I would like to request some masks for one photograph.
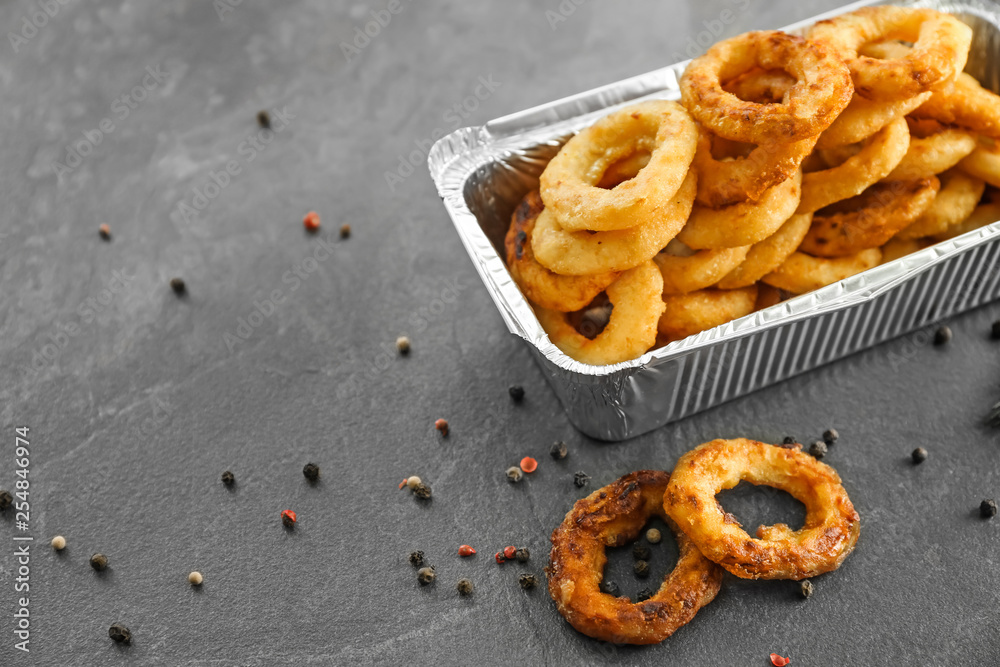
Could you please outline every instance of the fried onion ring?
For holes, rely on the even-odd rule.
[[[748,287],[732,290],[721,290],[707,289],[679,295],[669,296],[664,299],[665,309],[659,320],[658,332],[669,341],[680,340],[689,336],[708,330],[752,313],[755,309],[758,293],[756,284]]]
[[[746,259],[750,246],[697,251],[690,255],[670,254],[671,245],[654,258],[663,278],[664,288],[663,295],[681,294],[709,287],[740,265]],[[680,242],[674,240],[672,244]]]
[[[844,257],[866,249],[880,247],[901,230],[914,223],[932,204],[940,188],[940,181],[935,177],[918,181],[902,181],[878,184],[860,195],[814,215],[812,225],[799,249],[811,255],[822,257]]]
[[[1000,204],[996,203],[990,203],[979,206],[966,220],[959,224],[951,227],[944,233],[934,236],[933,239],[938,242],[945,241],[994,223],[1000,220]]]
[[[933,93],[927,92],[912,98],[894,102],[874,102],[865,98],[855,95],[848,106],[825,132],[821,134],[816,144],[816,148],[825,150],[859,142],[871,136],[895,120],[903,117],[913,111],[930,98]]]
[[[959,163],[959,168],[966,173],[982,180],[995,187],[1000,187],[1000,147],[988,144],[981,144]]]
[[[804,174],[802,181],[802,196],[796,213],[810,213],[834,203],[857,195],[890,173],[906,155],[910,141],[909,132],[905,119],[898,118],[867,140],[859,152],[839,165],[826,170]]]
[[[971,44],[973,30],[953,16],[929,9],[913,9],[894,6],[878,6],[862,8],[815,24],[809,32],[809,39],[827,44],[846,61],[851,73],[856,93],[871,100],[892,101],[907,99],[947,84],[963,71]],[[901,40],[915,43],[913,47],[904,57],[884,59],[861,55],[859,51],[867,44],[884,40]]]
[[[885,264],[922,249],[927,245],[923,242],[916,239],[912,239],[902,240],[898,235],[888,241],[882,248],[882,255],[881,264]]]
[[[846,257],[830,258],[821,258],[813,257],[802,252],[793,253],[779,268],[761,279],[764,283],[793,294],[803,294],[837,282],[879,265],[881,258],[881,249],[873,248]]]
[[[662,216],[655,221],[628,229],[604,232],[568,232],[561,227],[547,208],[538,216],[532,236],[532,247],[536,260],[548,269],[563,275],[583,275],[630,269],[651,259],[675,237],[689,216],[697,188],[697,178],[694,171],[689,171],[685,181]]]
[[[780,266],[799,246],[810,228],[813,214],[797,214],[788,219],[776,233],[751,247],[744,261],[719,281],[717,287],[724,290],[730,290],[751,285]]]
[[[794,214],[800,200],[802,175],[799,170],[793,176],[764,192],[759,201],[739,203],[717,209],[694,205],[689,219],[677,236],[678,240],[695,249],[729,248],[755,244],[771,235]]]
[[[947,125],[954,125],[994,138],[1000,138],[1000,96],[982,87],[976,79],[968,74],[962,73],[956,80],[940,90],[934,92],[931,97],[912,112],[913,117],[935,119]]]
[[[741,438],[732,440],[712,440],[683,455],[671,475],[664,498],[665,509],[678,526],[697,546],[705,556],[738,577],[749,579],[805,579],[837,569],[856,546],[860,528],[860,518],[833,468],[800,451]],[[806,506],[806,519],[802,529],[794,531],[785,524],[758,527],[754,540],[725,511],[716,499],[718,492],[737,486],[741,481],[777,488],[790,494]]]
[[[543,201],[565,231],[612,231],[654,224],[668,214],[672,200],[684,181],[697,146],[697,127],[686,110],[675,102],[659,100],[645,102],[627,107],[602,118],[570,139],[549,163],[540,178],[540,190]],[[609,167],[637,152],[650,154],[649,162],[632,178],[610,189],[596,187]]]
[[[639,357],[655,344],[657,331],[656,326],[664,307],[662,299],[662,281],[659,270],[653,262],[648,261],[626,272],[607,288],[607,296],[613,306],[610,318],[603,331],[594,338],[590,339],[576,331],[566,318],[565,314],[541,308],[535,310],[539,320],[554,345],[573,359],[591,365],[603,365],[619,363]]]
[[[689,64],[680,81],[682,101],[696,119],[720,136],[731,140],[754,143],[799,141],[816,135],[826,129],[849,103],[853,90],[849,72],[844,63],[826,46],[780,32],[750,32],[715,44],[705,55],[695,59]],[[768,70],[780,69],[794,76],[796,81],[787,91],[781,103],[765,104],[743,100],[723,89],[722,82],[731,80],[756,66]]]
[[[723,571],[703,556],[669,518],[663,508],[663,496],[670,478],[667,472],[637,470],[579,500],[551,536],[552,547],[547,570],[549,592],[559,611],[576,630],[595,639],[618,643],[651,644],[661,642],[691,620],[701,608],[713,600],[721,586]],[[599,590],[607,560],[605,547],[623,545],[636,538],[651,516],[660,516],[675,535],[679,550],[677,566],[666,577],[655,594],[644,602],[632,603],[627,597],[614,597]]]
[[[953,167],[972,152],[976,146],[976,139],[966,132],[954,129],[943,129],[924,138],[912,136],[906,154],[896,167],[882,180],[889,181],[897,181],[923,179],[939,174]]]
[[[985,183],[981,180],[956,170],[941,176],[942,185],[930,206],[925,210],[915,222],[901,230],[895,237],[901,240],[915,239],[945,233],[949,228],[965,221],[977,208],[985,189]]]
[[[544,205],[537,191],[530,192],[516,209],[505,239],[507,265],[513,278],[527,298],[533,303],[543,308],[564,312],[576,311],[585,307],[619,277],[620,273],[610,272],[585,276],[565,276],[553,273],[535,261],[531,245],[531,239],[536,220]]]

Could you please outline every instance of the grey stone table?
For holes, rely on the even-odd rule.
[[[981,498],[1000,495],[1000,447],[981,419],[1000,394],[1000,345],[988,339],[998,308],[983,308],[953,321],[954,341],[939,349],[921,332],[622,444],[600,444],[574,432],[523,345],[507,334],[441,206],[421,161],[432,136],[662,66],[705,30],[717,37],[789,23],[835,6],[832,1],[612,2],[344,2],[16,0],[0,9],[7,37],[0,57],[2,225],[0,488],[15,486],[16,427],[29,426],[30,522],[20,531],[12,509],[0,518],[0,665],[582,664],[766,665],[771,651],[792,657],[793,665],[996,664],[1000,653],[1000,522],[976,518]],[[561,619],[544,589],[522,592],[516,575],[543,570],[549,534],[578,496],[571,474],[586,470],[594,488],[638,467],[669,469],[681,453],[711,437],[814,438],[831,425],[842,433],[828,459],[840,471],[864,522],[860,546],[838,572],[818,578],[814,598],[803,602],[791,582],[751,583],[728,577],[718,598],[669,641],[650,648],[615,647],[580,636]],[[802,517],[788,497],[741,487],[722,499],[746,524]],[[421,589],[405,556],[420,548],[437,568],[438,582]],[[502,471],[528,453],[540,459],[540,470],[518,486],[507,483]],[[432,484],[434,499],[423,505],[395,485],[412,473]],[[30,654],[14,648],[20,597],[29,597]],[[642,585],[628,574],[630,554],[614,553],[609,573],[631,595]],[[529,563],[496,566],[491,553],[510,543],[531,548]],[[133,645],[120,648],[106,634],[114,621],[132,629]],[[670,566],[670,539],[653,555],[653,581]],[[309,209],[322,215],[322,234],[305,235],[300,220]],[[569,442],[570,458],[555,464],[546,452],[560,438]],[[310,487],[300,470],[310,460],[322,466],[322,482]],[[404,332],[414,341],[410,357],[397,358],[393,341]],[[453,586],[464,575],[475,581],[475,595],[460,599]],[[104,574],[92,572],[87,559],[100,550],[111,562]],[[287,507],[299,513],[295,531],[283,530],[278,514]],[[258,133],[258,110],[272,109],[273,133]],[[930,450],[930,460],[916,468],[907,459],[917,445]],[[432,426],[439,416],[451,421],[451,437],[442,440]],[[471,560],[454,555],[461,542],[480,548]],[[519,406],[506,393],[515,382],[528,392]],[[179,299],[167,284],[177,275],[189,290]],[[26,578],[14,552],[30,544]],[[70,544],[58,555],[47,544],[58,533]],[[226,468],[237,475],[234,491],[218,481]],[[200,590],[185,581],[192,569],[206,577]],[[112,241],[98,237],[100,223],[111,225]]]

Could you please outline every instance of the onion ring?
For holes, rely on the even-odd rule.
[[[664,308],[662,297],[662,281],[659,270],[653,262],[648,261],[626,272],[606,289],[607,295],[613,307],[609,321],[602,332],[591,340],[578,332],[567,322],[565,314],[541,308],[536,310],[537,317],[553,344],[570,357],[583,363],[599,366],[624,362],[640,356],[656,343],[657,323]]]
[[[661,272],[664,286],[663,295],[681,294],[706,288],[714,284],[741,264],[746,258],[751,246],[698,251],[688,256],[682,256],[669,253],[670,245],[667,249],[653,258]]]
[[[667,472],[637,470],[579,500],[552,534],[552,546],[547,571],[549,592],[559,611],[577,631],[599,640],[632,644],[653,644],[664,640],[692,619],[701,608],[713,600],[720,589],[723,572],[700,553],[667,515],[663,508],[663,496],[670,478]],[[680,555],[676,566],[649,600],[632,604],[628,598],[601,593],[599,587],[607,559],[605,547],[623,545],[636,538],[651,516],[660,516],[676,536]]]
[[[837,282],[879,265],[881,258],[881,249],[873,248],[846,257],[832,258],[821,258],[813,257],[802,252],[793,253],[778,269],[761,279],[765,283],[793,294],[803,294]]]
[[[982,180],[995,187],[1000,187],[1000,147],[994,145],[980,145],[968,156],[959,163],[959,168],[966,173]]]
[[[849,71],[843,62],[826,46],[780,32],[750,32],[716,44],[704,55],[690,62],[680,81],[682,101],[696,119],[720,136],[732,140],[758,144],[776,141],[796,141],[817,135],[828,127],[849,103],[853,90]],[[743,100],[723,89],[722,82],[734,79],[755,66],[765,69],[780,69],[794,76],[796,81],[788,90],[781,104],[764,104]]]
[[[1000,96],[982,87],[976,79],[968,74],[962,73],[956,80],[940,90],[934,92],[930,98],[911,113],[914,117],[935,119],[947,125],[954,125],[994,138],[1000,138]]]
[[[881,264],[885,264],[920,250],[926,247],[926,243],[920,240],[914,239],[909,239],[905,240],[901,239],[897,236],[889,240],[882,248],[882,255]]]
[[[627,107],[602,118],[570,139],[549,163],[540,178],[540,190],[543,201],[565,231],[611,231],[654,224],[669,212],[672,200],[684,181],[697,146],[697,127],[686,110],[674,101],[649,101]],[[611,165],[639,151],[650,153],[649,162],[634,177],[609,190],[596,186]]]
[[[804,174],[802,181],[802,196],[796,213],[814,212],[833,203],[855,196],[890,173],[906,155],[910,140],[908,127],[904,119],[900,117],[868,139],[859,152],[840,165],[826,170]]]
[[[545,207],[537,191],[530,192],[516,209],[505,239],[507,265],[514,280],[531,302],[543,308],[564,312],[576,311],[585,307],[619,277],[620,273],[610,272],[585,276],[565,276],[553,273],[535,261],[531,246],[532,232],[538,216]]]
[[[664,498],[666,511],[706,557],[738,577],[749,579],[805,579],[837,569],[856,546],[860,528],[860,518],[833,468],[800,451],[741,438],[732,440],[712,440],[683,455],[671,475]],[[794,531],[784,524],[759,527],[753,539],[724,510],[715,498],[719,492],[736,486],[744,480],[752,484],[769,486],[786,491],[806,506],[806,519],[802,529]]]
[[[679,295],[669,296],[664,299],[665,309],[658,323],[658,332],[669,341],[680,340],[687,337],[716,327],[752,313],[755,309],[758,292],[756,285],[734,290],[720,290],[708,289]]]
[[[793,176],[764,192],[759,201],[739,203],[717,209],[698,206],[694,207],[687,222],[677,236],[678,240],[695,249],[729,248],[755,244],[771,235],[794,214],[800,200],[802,175],[799,170]]]
[[[951,227],[944,233],[934,236],[933,240],[938,242],[945,241],[994,223],[1000,220],[1000,204],[996,203],[990,203],[979,206],[966,220],[959,224]]]
[[[882,180],[889,181],[916,180],[930,177],[950,169],[976,149],[976,139],[966,132],[954,129],[943,129],[924,138],[912,136],[906,154],[894,169]]]
[[[915,239],[945,233],[949,228],[965,221],[977,208],[985,189],[985,182],[960,171],[953,171],[941,176],[942,185],[931,204],[915,222],[901,230],[895,237],[901,240]]]
[[[797,214],[788,219],[775,234],[752,246],[741,264],[718,281],[717,287],[724,290],[729,290],[752,285],[777,268],[798,248],[810,228],[813,214]]]
[[[653,222],[628,229],[605,232],[569,232],[562,229],[547,208],[538,216],[533,233],[532,248],[537,261],[554,272],[565,275],[583,275],[630,269],[649,260],[665,247],[683,226],[690,213],[696,191],[697,178],[695,172],[689,171],[684,183],[662,216]]]
[[[855,95],[846,109],[837,118],[829,128],[820,135],[816,145],[817,149],[828,149],[860,142],[882,129],[893,121],[908,114],[930,99],[932,93],[928,92],[914,97],[894,102],[874,102],[865,98]]]
[[[914,9],[891,6],[866,7],[814,24],[809,33],[809,39],[827,44],[847,62],[853,80],[855,92],[863,97],[878,101],[895,101],[909,98],[945,85],[961,73],[965,66],[972,40],[972,29],[949,14],[927,9]],[[913,48],[902,58],[881,59],[858,54],[864,45],[876,41],[894,39],[914,42]]]
[[[800,246],[800,250],[817,257],[844,257],[866,249],[880,247],[901,230],[914,223],[932,204],[940,188],[940,181],[935,177],[918,181],[900,181],[878,184],[857,197],[845,201],[837,206],[814,215],[812,226]]]

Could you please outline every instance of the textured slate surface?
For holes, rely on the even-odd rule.
[[[31,426],[31,530],[21,534],[10,511],[0,519],[0,663],[49,665],[578,664],[583,663],[765,665],[772,650],[792,657],[794,664],[995,664],[1000,654],[1000,522],[975,518],[981,498],[1000,495],[998,436],[979,421],[999,393],[1000,345],[987,339],[997,308],[984,308],[953,321],[953,344],[934,349],[925,333],[910,336],[626,443],[602,445],[575,434],[521,343],[509,336],[459,243],[426,175],[421,147],[434,135],[662,66],[703,30],[724,35],[782,25],[833,7],[833,1],[562,3],[566,20],[549,25],[558,2],[408,2],[349,63],[340,46],[387,3],[243,1],[222,16],[210,2],[67,2],[27,41],[0,45],[2,223],[0,325],[2,437],[0,487],[14,485],[14,426]],[[515,578],[523,569],[542,575],[548,535],[579,495],[571,473],[588,471],[594,488],[638,467],[670,468],[682,452],[711,437],[813,438],[834,424],[843,436],[827,459],[840,471],[864,522],[859,548],[838,572],[817,579],[815,597],[802,602],[790,582],[750,583],[727,577],[719,598],[665,644],[639,649],[592,642],[564,624],[544,590],[521,592]],[[30,567],[31,653],[14,650],[14,534],[36,536]],[[788,497],[741,488],[722,499],[747,524],[802,516]],[[288,125],[255,148],[255,114],[260,108],[287,109]],[[405,556],[419,547],[438,568],[438,583],[420,590]],[[540,469],[520,486],[507,484],[502,471],[527,453],[539,457]],[[431,482],[435,499],[423,506],[394,486],[409,473]],[[490,554],[507,544],[526,545],[534,554],[528,565],[495,566]],[[16,33],[37,5],[19,0],[0,8],[1,24]],[[390,189],[384,174],[414,150],[420,166]],[[131,627],[135,644],[124,650],[107,639],[107,627],[116,620]],[[615,553],[609,574],[633,592],[628,553]],[[302,232],[301,217],[313,208],[324,217],[323,242]],[[557,438],[570,442],[570,459],[554,464],[545,453]],[[86,135],[101,141],[77,163],[66,152]],[[299,471],[310,460],[321,464],[322,483],[310,488]],[[86,562],[95,550],[108,554],[112,568],[101,577]],[[410,358],[396,358],[392,342],[404,331],[414,340]],[[475,596],[459,600],[453,584],[462,575],[475,580]],[[277,515],[286,507],[299,512],[299,528],[285,532]],[[166,285],[173,275],[186,279],[190,294],[178,300]],[[930,449],[931,459],[914,469],[907,456],[918,444]],[[670,566],[670,540],[654,558],[654,577]],[[518,407],[506,396],[510,383],[524,384],[528,398]],[[58,556],[45,545],[53,534],[65,535],[71,546]],[[453,434],[443,441],[431,425],[438,416],[450,419]],[[465,541],[481,549],[474,559],[458,560],[454,549]],[[194,568],[206,575],[203,589],[193,591],[184,578]],[[181,204],[207,203],[195,219],[184,220]],[[227,467],[238,476],[234,492],[217,481]],[[225,186],[199,203],[214,173]],[[96,235],[102,221],[114,229],[111,244]],[[350,222],[355,234],[342,243],[335,231]]]

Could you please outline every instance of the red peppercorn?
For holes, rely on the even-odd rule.
[[[320,226],[320,217],[315,211],[311,211],[305,215],[303,222],[305,229],[310,232],[313,233],[319,230]]]
[[[495,559],[498,564],[502,564],[506,562],[506,558],[504,556],[502,552],[496,552],[495,557]]]
[[[509,560],[515,558],[517,549],[513,546],[508,546],[504,548],[503,553],[505,559]]]
[[[448,422],[444,419],[437,419],[435,422],[435,426],[436,430],[440,431],[442,437],[447,437],[449,433],[449,426]]]
[[[458,550],[458,554],[463,557],[471,556],[477,553],[475,549],[469,545],[461,545]]]
[[[784,667],[790,663],[790,659],[779,655],[775,653],[771,653],[769,657],[770,657],[771,663],[776,667]]]
[[[297,517],[296,513],[292,510],[286,510],[281,511],[281,517],[283,525],[287,527],[292,527],[297,521]]]
[[[537,460],[531,457],[523,457],[520,462],[520,468],[526,473],[530,473],[534,472],[538,468],[538,464]]]

